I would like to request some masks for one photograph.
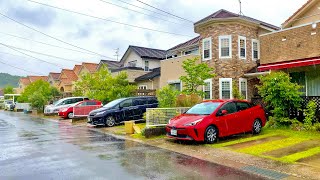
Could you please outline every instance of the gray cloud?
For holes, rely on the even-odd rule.
[[[34,25],[41,27],[49,27],[53,22],[56,16],[56,12],[47,8],[30,8],[19,6],[15,7],[11,7],[8,12],[8,15],[13,18],[19,21]]]

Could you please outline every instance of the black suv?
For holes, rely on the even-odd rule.
[[[90,112],[88,118],[88,122],[92,125],[102,125],[111,127],[115,125],[124,121],[137,120],[142,120],[143,118],[143,112],[144,114],[146,112],[146,108],[157,108],[158,106],[158,102],[156,98],[157,97],[153,97],[148,96],[144,97],[135,97],[123,98],[115,100],[107,104],[101,108],[94,110]]]

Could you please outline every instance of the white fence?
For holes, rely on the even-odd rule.
[[[176,116],[177,116],[189,110],[189,107],[178,107],[176,108],[147,108],[146,113],[146,127],[165,126],[168,124],[169,120]]]
[[[18,110],[25,110],[30,111],[31,110],[31,106],[30,103],[16,103],[15,105],[15,109]]]

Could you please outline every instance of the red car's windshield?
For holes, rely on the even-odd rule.
[[[222,103],[214,102],[205,102],[198,104],[194,106],[185,113],[186,114],[190,114],[205,115],[209,115],[213,113],[219,106]]]

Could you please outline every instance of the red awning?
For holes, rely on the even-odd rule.
[[[317,58],[310,58],[301,60],[297,60],[286,62],[275,63],[271,64],[261,65],[258,67],[258,71],[265,71],[272,70],[285,69],[297,67],[301,67],[308,66],[316,65],[320,64],[320,57],[315,57]]]

